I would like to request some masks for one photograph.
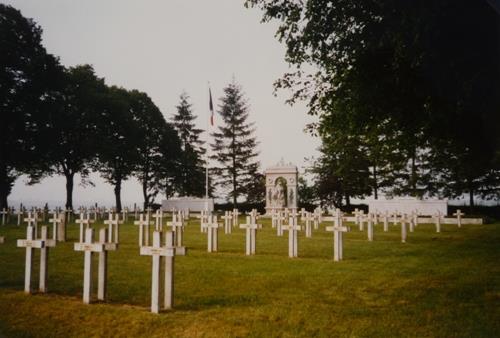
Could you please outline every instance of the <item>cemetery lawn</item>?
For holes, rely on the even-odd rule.
[[[0,235],[5,236],[5,244],[0,244],[0,337],[166,337],[227,337],[240,336],[263,337],[324,337],[341,336],[364,337],[500,337],[500,224],[464,225],[460,230],[454,225],[443,225],[441,234],[437,234],[433,225],[419,225],[414,233],[408,233],[407,244],[400,243],[400,228],[391,225],[389,233],[383,233],[381,224],[375,227],[374,242],[366,241],[366,232],[360,232],[354,227],[344,238],[344,261],[335,263],[332,259],[332,233],[324,232],[324,225],[309,238],[299,235],[299,258],[288,259],[288,234],[277,238],[268,218],[260,221],[265,227],[257,233],[257,255],[249,258],[244,255],[244,230],[234,229],[232,236],[219,231],[219,253],[206,253],[206,235],[200,232],[199,223],[192,220],[187,228],[184,236],[189,255],[175,258],[175,310],[154,315],[150,313],[151,256],[139,256],[137,227],[130,223],[121,226],[119,251],[109,253],[108,302],[83,305],[82,300],[83,253],[73,251],[73,243],[78,238],[78,226],[69,225],[67,241],[50,250],[48,272],[48,294],[25,295],[23,291],[25,250],[16,247],[16,239],[25,237],[25,227],[0,226]],[[32,287],[38,288],[38,249],[35,254]]]

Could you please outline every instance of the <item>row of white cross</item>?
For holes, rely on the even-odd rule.
[[[152,217],[155,221],[150,220],[150,213],[141,214],[135,224],[139,226],[139,238],[140,254],[152,256],[152,282],[151,311],[157,313],[160,309],[160,281],[162,260],[165,256],[164,306],[167,310],[173,307],[174,273],[174,256],[187,254],[182,242],[182,234],[185,224],[183,212],[172,213],[172,221],[165,225],[172,227],[172,231],[163,231],[163,212],[159,209]],[[98,280],[98,300],[106,300],[107,270],[107,252],[118,249],[119,232],[118,228],[122,221],[118,215],[110,214],[104,223],[108,228],[100,229],[98,242],[93,241],[94,231],[91,227],[92,221],[88,215],[82,212],[76,221],[80,226],[79,242],[74,244],[74,250],[85,252],[84,265],[83,300],[87,304],[91,302],[92,279],[92,253],[99,253]],[[18,240],[17,246],[26,248],[25,279],[25,292],[31,293],[31,269],[34,249],[40,249],[40,269],[39,292],[47,292],[47,258],[49,248],[56,246],[56,234],[49,240],[46,226],[41,226],[41,236],[37,239],[37,217],[30,212],[25,220],[28,224],[26,239]],[[289,232],[289,257],[298,257],[298,233],[303,227],[297,224],[298,214],[294,211],[288,213],[288,224],[284,224],[285,212],[275,212],[272,216],[272,223],[281,233],[284,229]],[[326,231],[333,232],[333,251],[334,261],[343,260],[343,233],[351,230],[343,224],[346,218],[340,210],[334,211],[333,226],[327,226]],[[217,216],[203,211],[199,217],[202,230],[207,233],[207,252],[216,252],[218,248],[218,230],[221,225],[217,221]],[[255,209],[246,215],[246,223],[239,224],[239,228],[246,230],[246,240],[245,251],[246,255],[254,255],[256,251],[256,233],[263,225],[256,223],[260,216]],[[384,215],[366,214],[355,210],[355,221],[363,231],[363,222],[367,223],[368,240],[373,241],[373,225],[381,218],[386,232],[390,218],[387,213]],[[402,243],[406,241],[406,225],[410,223],[410,233],[418,222],[418,218],[394,215],[391,220],[396,224],[400,222]],[[317,209],[314,213],[301,212],[302,220],[305,224],[306,232],[310,236],[312,226],[318,228],[322,215]],[[239,211],[236,209],[231,212],[226,212],[223,217],[226,233],[230,233],[232,227],[238,224]],[[155,225],[152,246],[149,245],[149,226]],[[54,223],[54,230],[61,219],[55,213],[50,221]],[[464,215],[459,209],[455,215],[459,218]],[[439,224],[442,215],[438,214],[435,221]],[[165,233],[164,245],[161,242],[161,237]]]

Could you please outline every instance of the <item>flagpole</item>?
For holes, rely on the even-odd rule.
[[[209,108],[209,118],[206,119],[206,165],[205,172],[206,170],[205,185],[205,208],[208,212],[208,206],[209,190],[208,186],[209,182],[209,167],[208,169],[209,163],[209,142],[210,134],[209,130],[210,126],[209,121],[212,113]],[[211,96],[210,83],[208,80],[209,98],[209,100],[211,100]]]

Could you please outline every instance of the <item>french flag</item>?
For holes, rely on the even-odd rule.
[[[211,93],[211,89],[209,87],[209,109],[211,114],[210,117],[210,122],[211,126],[214,126],[214,113],[212,97]]]

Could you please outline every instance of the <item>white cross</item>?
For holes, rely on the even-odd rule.
[[[208,217],[210,217],[210,215],[208,211],[206,210],[201,210],[199,216],[196,216],[196,218],[200,219],[200,232],[204,233],[205,232],[207,231],[207,228],[206,228],[202,225],[208,222]]]
[[[439,233],[441,232],[441,223],[442,215],[440,211],[437,211],[437,212],[434,217],[435,221],[436,228],[436,232]]]
[[[298,231],[302,230],[302,227],[297,224],[297,219],[290,216],[289,220],[289,224],[285,226],[282,226],[283,229],[288,231],[289,233],[289,257],[291,258],[298,257]]]
[[[393,213],[393,225],[397,225],[398,221],[398,213],[397,211]]]
[[[232,225],[233,217],[230,211],[225,211],[225,215],[220,218],[224,220],[224,226],[225,234],[231,234],[232,230]]]
[[[218,248],[218,229],[220,225],[217,222],[217,216],[211,215],[212,216],[208,216],[208,218],[207,223],[202,224],[203,227],[207,229],[207,251],[210,252],[217,252]]]
[[[287,220],[286,219],[283,214],[282,212],[278,211],[278,213],[276,217],[276,222],[277,220],[276,226],[277,232],[277,236],[283,236],[283,221]]]
[[[67,222],[70,223],[71,221],[71,216],[73,212],[74,211],[70,208],[68,208],[65,210],[66,218]]]
[[[124,223],[120,219],[119,215],[117,214],[113,220],[113,214],[109,212],[108,219],[103,222],[104,224],[108,225],[109,229],[108,234],[108,242],[120,243],[119,242],[119,225]],[[114,241],[113,238],[113,233],[114,235]],[[113,231],[113,227],[114,229],[116,231]]]
[[[304,217],[303,218],[305,221],[305,234],[308,238],[312,237],[312,231],[311,222],[314,222],[315,218],[311,213],[307,212],[306,212]]]
[[[49,222],[51,222],[53,227],[52,229],[53,231],[53,240],[57,240],[58,227],[60,223],[64,222],[63,221],[60,216],[56,209],[55,211],[52,212],[52,218],[49,219]]]
[[[387,210],[386,210],[383,216],[383,226],[384,232],[387,232],[388,231],[389,223],[389,214]]]
[[[305,208],[301,208],[300,212],[301,218],[304,218],[306,214],[306,212]]]
[[[162,231],[163,229],[163,211],[159,209],[158,209],[154,215],[153,216],[154,220],[155,218],[155,230],[158,231]]]
[[[354,212],[353,213],[355,221],[355,225],[359,225],[360,212],[358,208],[355,208]]]
[[[134,221],[134,225],[139,225],[139,245],[140,247],[149,245],[149,226],[154,224],[149,218],[149,214],[143,214],[141,213],[138,221]]]
[[[403,214],[401,218],[401,239],[402,243],[406,243],[407,236],[407,232],[406,225],[408,221],[407,216],[406,214]]]
[[[94,221],[90,219],[90,215],[88,214],[85,215],[83,212],[80,212],[79,215],[79,219],[75,220],[75,223],[78,223],[80,227],[79,236],[79,242],[82,243],[83,243],[84,239],[84,225],[87,230],[93,222]]]
[[[462,213],[460,209],[456,209],[458,210],[452,215],[457,217],[457,226],[460,228],[462,224],[461,222],[462,222],[461,218],[466,214]]]
[[[327,226],[325,231],[333,232],[334,237],[333,246],[333,251],[334,261],[339,261],[343,260],[343,233],[350,231],[349,227],[345,226]]]
[[[374,217],[372,213],[369,213],[367,216],[367,231],[368,241],[373,241],[373,219]]]
[[[172,216],[172,220],[171,222],[167,222],[167,226],[171,226],[174,237],[174,243],[173,245],[180,250],[179,248],[183,248],[183,233],[185,224],[183,218],[182,220],[182,216],[178,217],[177,215],[173,214]],[[182,215],[181,211],[178,215]]]
[[[359,221],[359,231],[364,231],[364,223],[366,219],[366,218],[363,211],[361,211]]]
[[[32,215],[34,214],[30,211],[27,215],[27,216],[28,217],[23,220],[28,223],[28,226],[32,226],[34,229],[34,239],[36,239],[37,235],[37,219],[36,215]]]
[[[93,242],[93,229],[88,227],[85,231],[85,242],[74,243],[74,251],[84,251],[84,271],[83,294],[83,301],[85,304],[89,304],[91,300],[92,280],[92,255],[95,251],[99,253],[98,280],[98,300],[105,300],[106,296],[107,272],[107,251],[116,250],[117,248],[117,244],[107,242],[107,230],[104,228],[100,229],[99,236],[99,242]]]
[[[242,229],[246,229],[246,255],[254,255],[256,251],[256,230],[262,228],[262,224],[256,224],[252,217],[248,216],[246,218],[246,223],[239,226]]]
[[[412,212],[413,224],[414,227],[417,227],[418,225],[418,211],[416,210]]]
[[[4,209],[0,212],[2,215],[2,225],[5,225],[6,221],[6,217],[9,213],[9,211],[7,209],[3,208]]]
[[[27,238],[17,240],[17,247],[26,247],[25,268],[25,280],[24,289],[25,293],[31,293],[31,277],[33,257],[33,249],[36,248],[41,249],[40,260],[39,288],[40,292],[46,292],[47,270],[47,248],[55,246],[55,241],[47,239],[47,230],[46,226],[42,226],[42,239],[34,239],[34,227],[30,225],[27,228]]]
[[[234,208],[232,213],[233,215],[233,227],[238,227],[239,225],[239,219],[238,219],[240,214],[238,209]]]
[[[161,247],[161,233],[158,231],[153,231],[153,246],[144,246],[140,248],[140,255],[147,255],[152,256],[152,282],[151,305],[151,312],[155,313],[159,313],[160,307],[160,285],[161,263],[161,258],[166,256],[165,273],[165,288],[164,305],[166,309],[171,309],[173,306],[174,282],[174,257],[177,255],[184,255],[186,252],[179,252],[173,245],[173,233],[169,231],[166,232],[165,246]]]
[[[22,217],[24,216],[24,212],[22,206],[21,206],[17,212],[17,226],[20,226],[21,224]]]

